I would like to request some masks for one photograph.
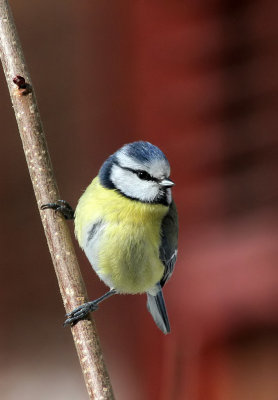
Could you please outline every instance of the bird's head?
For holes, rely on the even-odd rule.
[[[139,141],[125,145],[107,159],[102,166],[99,172],[100,183],[107,188],[116,190],[126,197],[143,202],[150,203],[156,203],[168,205],[172,202],[171,187],[175,184],[169,179],[170,173],[170,165],[164,153],[157,147],[148,142]]]

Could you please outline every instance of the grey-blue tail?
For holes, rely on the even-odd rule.
[[[153,295],[149,293],[147,293],[147,307],[159,329],[165,334],[169,333],[170,331],[170,326],[166,308],[163,296],[162,290],[158,290],[160,291],[155,295]]]

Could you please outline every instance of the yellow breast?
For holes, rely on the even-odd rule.
[[[126,198],[114,190],[104,188],[99,182],[99,178],[95,178],[80,199],[75,213],[75,233],[82,249],[86,246],[89,228],[100,220],[105,227],[94,248],[86,251],[89,260],[100,277],[108,286],[113,287],[119,292],[126,293],[138,293],[147,291],[160,281],[165,268],[159,258],[160,235],[161,223],[168,210],[166,205],[143,203]]]

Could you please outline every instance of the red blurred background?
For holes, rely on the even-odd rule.
[[[165,291],[172,330],[171,335],[163,336],[153,323],[145,307],[145,296],[118,296],[103,304],[95,317],[116,397],[122,400],[272,400],[278,398],[278,273],[277,269],[278,153],[278,82],[277,21],[278,3],[273,0],[237,1],[147,1],[58,2],[53,0],[46,2],[12,0],[11,4],[35,87],[56,175],[62,196],[74,206],[82,192],[94,176],[105,158],[125,143],[140,139],[147,140],[159,146],[167,154],[172,166],[172,177],[176,183],[174,193],[180,216],[179,256],[175,272]],[[5,400],[26,399],[87,399],[86,393],[69,329],[62,329],[64,311],[36,206],[4,78],[1,71],[0,91],[2,145],[0,161],[2,173],[1,196],[1,283],[0,397]],[[76,246],[90,299],[101,295],[105,289],[92,270],[84,255]]]

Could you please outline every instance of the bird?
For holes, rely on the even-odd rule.
[[[74,325],[80,320],[86,318],[90,312],[95,311],[102,301],[116,294],[138,294],[147,293],[147,308],[158,328],[165,334],[170,333],[170,325],[162,290],[165,284],[172,275],[177,257],[178,233],[178,218],[176,205],[172,198],[172,188],[174,183],[170,178],[170,165],[164,153],[156,146],[146,141],[136,141],[125,145],[107,158],[101,167],[98,174],[89,185],[79,200],[75,212],[65,200],[58,200],[54,203],[45,204],[40,208],[45,209],[49,208],[60,213],[67,219],[74,219],[75,234],[80,246],[84,251],[89,261],[99,278],[109,287],[109,291],[97,299],[83,304],[66,315],[65,325]]]

